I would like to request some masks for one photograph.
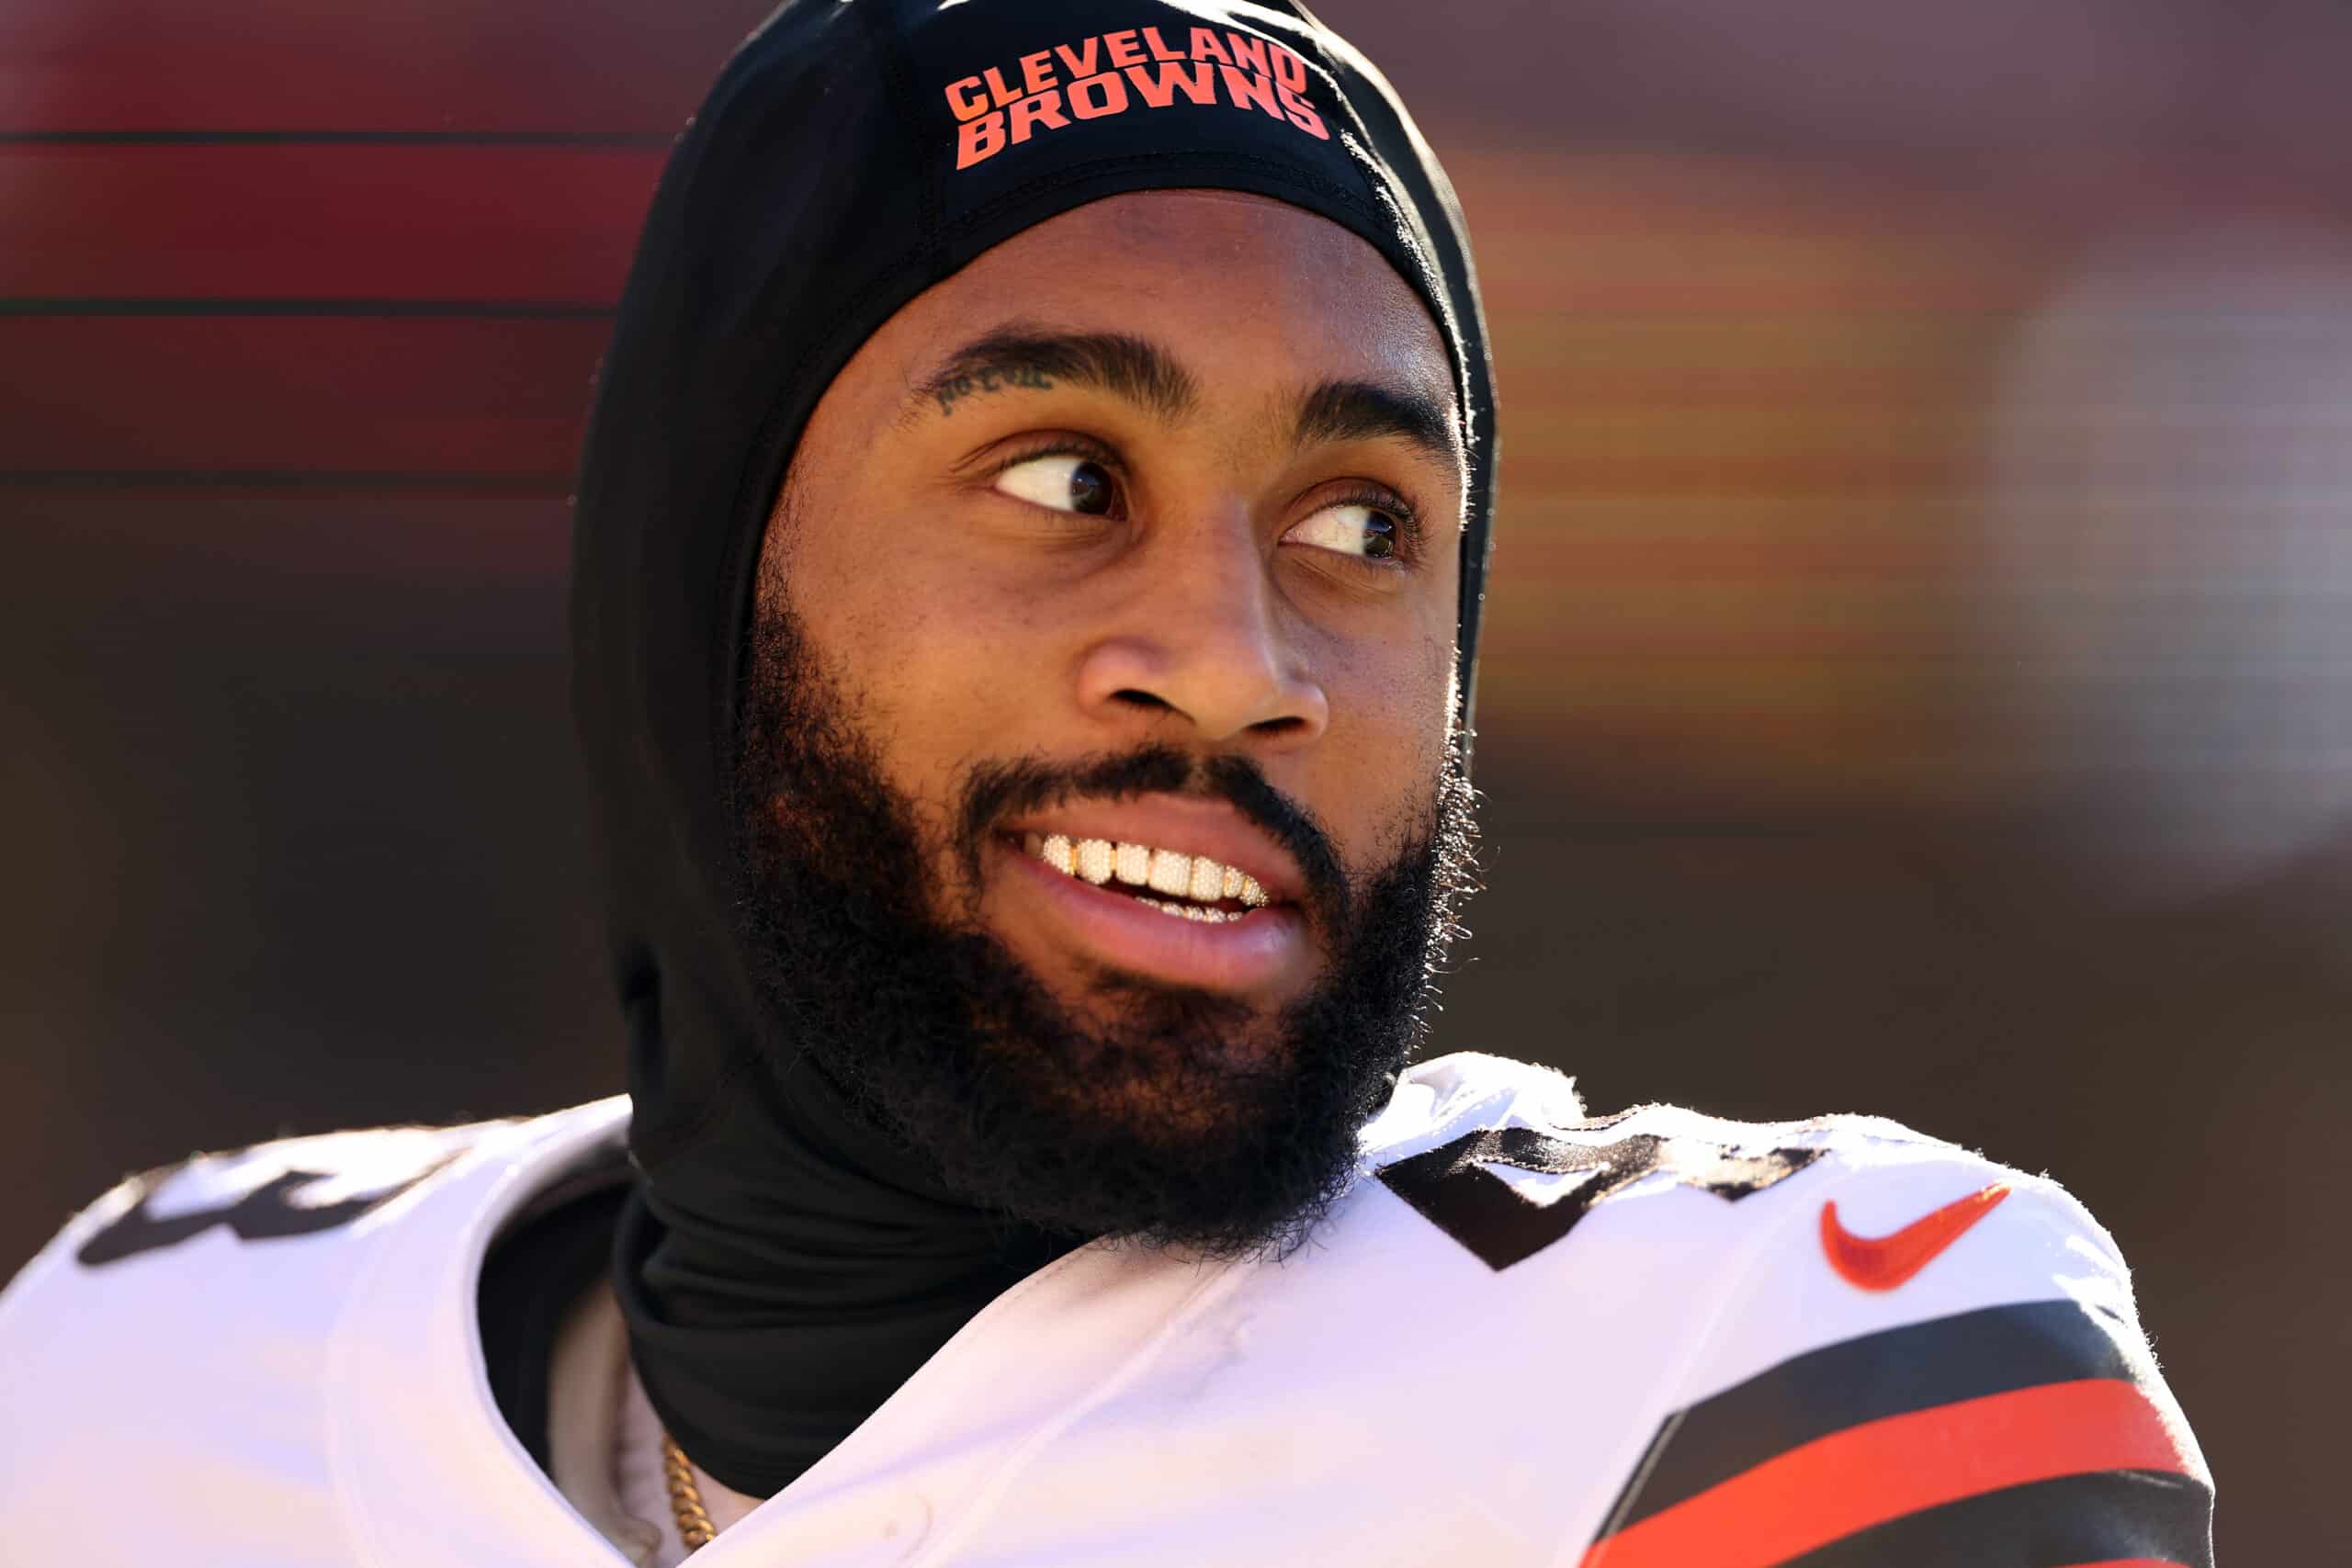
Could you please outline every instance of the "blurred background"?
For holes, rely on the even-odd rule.
[[[1503,400],[1498,537],[1479,713],[1488,887],[1446,998],[1438,1043],[1537,1058],[1575,1073],[1599,1107],[1666,1098],[1746,1118],[1869,1109],[2062,1179],[2101,1214],[2137,1267],[2144,1318],[2219,1477],[2224,1562],[2346,1561],[2352,1523],[2337,1503],[2352,1389],[2352,10],[2338,0],[1493,0],[1476,7],[1329,0],[1326,14],[1389,68],[1456,178],[1479,251]],[[0,0],[0,1275],[123,1171],[287,1132],[534,1111],[619,1087],[565,682],[566,498],[593,369],[663,151],[727,50],[765,10],[752,0]]]

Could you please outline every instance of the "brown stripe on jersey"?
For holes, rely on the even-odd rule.
[[[1839,1430],[1901,1414],[2038,1385],[2093,1378],[2144,1382],[2154,1377],[2134,1330],[2070,1298],[1983,1308],[1835,1343],[1797,1356],[1666,1418],[1608,1517],[1610,1530],[1622,1530],[1720,1484],[1778,1455]]]
[[[2158,1472],[2119,1471],[2065,1477],[2012,1487],[1919,1512],[1861,1531],[1784,1562],[1777,1568],[2095,1568],[2103,1564],[2169,1565],[2173,1568],[2211,1568],[2211,1489],[2199,1479]]]

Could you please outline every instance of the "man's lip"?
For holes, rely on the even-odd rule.
[[[1001,838],[992,848],[1013,863],[1007,866],[1018,901],[1042,915],[1048,941],[1077,951],[1109,969],[1205,990],[1236,995],[1262,995],[1287,989],[1312,961],[1306,919],[1295,903],[1282,901],[1250,911],[1238,921],[1208,922],[1171,917],[1139,901],[1150,892],[1114,883],[1099,886],[1057,870]]]
[[[1140,844],[1209,859],[1253,876],[1272,903],[1302,903],[1305,879],[1294,857],[1231,806],[1220,801],[1166,795],[1148,795],[1110,802],[1080,802],[1026,812],[1001,828],[1017,850],[1027,833]]]

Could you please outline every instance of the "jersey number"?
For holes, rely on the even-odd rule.
[[[1741,1154],[1695,1139],[1634,1134],[1602,1144],[1577,1143],[1525,1127],[1479,1131],[1382,1169],[1380,1179],[1397,1195],[1496,1270],[1508,1269],[1563,1238],[1593,1206],[1634,1182],[1657,1173],[1735,1201],[1796,1174],[1822,1155],[1819,1148],[1780,1148]],[[1548,1174],[1590,1173],[1587,1180],[1551,1202],[1536,1203],[1483,1167],[1488,1164]]]
[[[327,1178],[317,1172],[289,1169],[229,1205],[157,1219],[149,1210],[149,1201],[168,1172],[154,1173],[140,1181],[137,1201],[119,1217],[85,1241],[75,1256],[85,1268],[96,1268],[185,1241],[220,1224],[243,1240],[249,1242],[311,1235],[349,1224],[424,1179],[448,1161],[445,1160],[380,1190],[326,1204],[302,1205],[291,1201],[296,1193]]]

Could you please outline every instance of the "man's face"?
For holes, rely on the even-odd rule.
[[[1315,215],[1244,194],[1166,190],[1095,202],[1025,231],[899,310],[834,379],[806,430],[763,548],[741,763],[754,960],[781,1011],[813,1028],[805,1046],[978,1197],[1040,1222],[1238,1246],[1262,1240],[1329,1193],[1351,1136],[1406,1055],[1460,872],[1467,813],[1451,740],[1464,463],[1448,355],[1419,299],[1370,245]]]

